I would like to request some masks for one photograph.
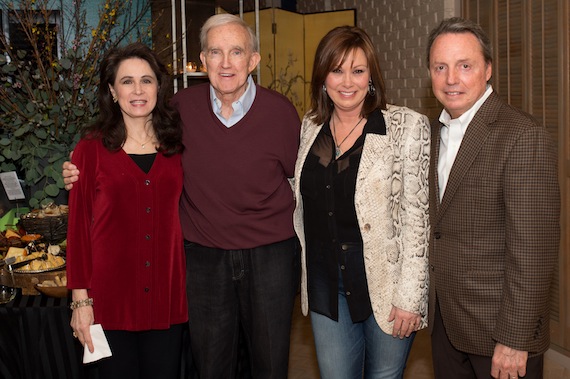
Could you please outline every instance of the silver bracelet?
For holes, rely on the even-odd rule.
[[[92,306],[93,304],[93,298],[88,298],[84,299],[71,302],[70,305],[70,309],[73,310],[74,310],[80,307],[87,306]]]

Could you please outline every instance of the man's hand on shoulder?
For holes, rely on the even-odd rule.
[[[63,163],[62,168],[62,174],[65,185],[65,189],[70,191],[73,187],[73,183],[79,180],[79,171],[75,165],[68,161],[67,161]]]
[[[494,354],[492,358],[491,377],[498,379],[516,379],[520,377],[524,377],[526,374],[526,367],[528,356],[528,352],[514,349],[501,344],[497,343],[494,350]]]

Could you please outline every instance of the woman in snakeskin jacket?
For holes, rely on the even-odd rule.
[[[293,221],[302,246],[302,307],[304,315],[310,312],[321,378],[401,378],[416,330],[426,326],[428,285],[428,177],[430,136],[429,123],[426,117],[407,108],[387,104],[383,79],[373,45],[368,35],[360,28],[344,26],[333,29],[321,41],[316,52],[311,85],[311,109],[302,122],[301,141],[295,172],[294,189],[297,203]]]

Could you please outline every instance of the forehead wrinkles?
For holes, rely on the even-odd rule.
[[[245,51],[250,50],[248,35],[247,31],[238,25],[233,24],[229,24],[216,27],[210,30],[207,35],[207,50],[211,50],[215,49],[224,50],[225,46],[228,50],[235,49],[239,49]]]

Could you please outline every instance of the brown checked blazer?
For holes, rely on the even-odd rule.
[[[509,106],[493,92],[476,114],[467,129],[451,171],[443,199],[439,202],[438,174],[437,165],[439,153],[440,122],[433,123],[430,171],[430,269],[429,324],[433,325],[436,295],[448,337],[456,349],[471,354],[492,356],[497,342],[518,350],[528,351],[531,356],[542,353],[549,348],[549,290],[554,266],[557,261],[560,229],[559,224],[560,201],[557,177],[557,152],[549,133],[530,116]]]

